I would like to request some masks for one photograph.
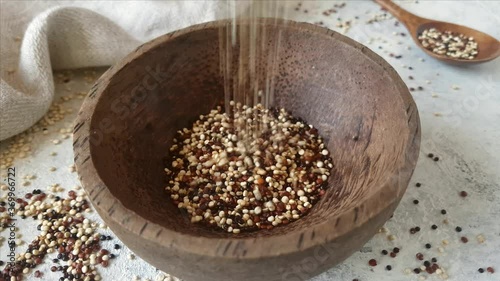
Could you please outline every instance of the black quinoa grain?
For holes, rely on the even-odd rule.
[[[458,226],[455,228],[456,232],[461,232],[462,230],[462,228]]]
[[[439,156],[438,158],[437,156],[432,159],[437,162],[438,160],[439,162]]]
[[[424,263],[424,266],[428,267],[432,264],[428,261],[424,261],[423,265]]]
[[[438,260],[434,257],[430,260],[434,263],[438,262],[436,261]]]
[[[419,201],[418,200],[414,200],[413,203],[415,204],[419,204]]]
[[[421,229],[421,228],[417,226],[416,228],[415,226],[415,229],[418,233]]]
[[[391,269],[392,271],[392,266],[391,265],[387,265],[386,268],[386,270],[390,271]]]
[[[437,225],[435,225],[435,224],[430,227],[434,230],[436,230],[438,228]]]
[[[400,249],[397,247],[396,246],[393,250],[393,252],[398,253],[400,252]]]
[[[484,273],[485,270],[483,268],[479,268],[478,271],[480,273]]]
[[[414,273],[419,274],[421,272],[420,268],[416,268],[412,271],[414,271]]]
[[[417,181],[416,186],[417,187],[421,187],[421,183],[418,183]]]
[[[428,153],[428,155],[427,155],[429,158],[433,158],[434,156],[434,154],[432,153]]]
[[[386,250],[382,250],[381,254],[382,252],[382,255],[387,255],[388,253],[388,251]]]
[[[426,243],[428,244],[425,244],[425,246],[428,250],[429,249],[432,247],[430,243]]]
[[[448,212],[444,209],[442,209],[441,212],[441,214],[446,215],[447,213]]]

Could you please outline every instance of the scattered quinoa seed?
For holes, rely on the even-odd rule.
[[[83,193],[78,194],[74,191],[70,191],[67,198],[61,198],[57,200],[53,194],[47,194],[39,189],[35,189],[17,199],[14,208],[17,212],[22,212],[21,218],[33,217],[38,223],[37,230],[41,232],[28,246],[27,251],[19,255],[16,261],[7,265],[0,273],[0,280],[22,280],[24,274],[28,274],[32,268],[36,267],[42,263],[47,254],[56,253],[58,258],[50,260],[57,264],[60,260],[64,262],[64,265],[48,267],[53,272],[60,271],[62,276],[59,280],[85,281],[92,280],[101,280],[101,276],[97,272],[97,265],[107,266],[104,261],[96,261],[92,258],[100,253],[104,258],[108,252],[101,248],[99,236],[94,226],[95,224],[81,214],[90,208],[90,204],[84,197]],[[44,278],[41,271],[37,270],[33,273],[36,278]],[[4,217],[0,217],[0,225],[5,224]],[[22,240],[17,240],[16,244],[21,245]]]
[[[481,234],[476,237],[478,242],[479,243],[481,244],[485,242],[485,239],[483,235]]]

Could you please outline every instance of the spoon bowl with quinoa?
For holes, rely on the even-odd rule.
[[[393,0],[374,0],[401,21],[408,29],[412,38],[419,47],[432,57],[446,63],[457,65],[469,65],[482,63],[494,60],[500,56],[500,42],[495,38],[483,32],[462,25],[420,17],[401,8]]]

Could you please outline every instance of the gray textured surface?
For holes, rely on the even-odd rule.
[[[415,258],[415,253],[422,252],[429,258],[436,257],[449,275],[449,280],[460,281],[480,280],[489,281],[500,280],[500,172],[500,60],[474,67],[462,68],[444,65],[429,58],[415,46],[409,37],[395,36],[392,32],[406,32],[403,26],[395,27],[393,19],[366,25],[366,20],[380,13],[378,6],[370,1],[348,1],[346,7],[327,17],[321,14],[325,9],[332,8],[334,1],[306,1],[301,9],[308,9],[308,13],[291,11],[288,17],[301,21],[315,22],[322,21],[333,30],[342,30],[336,26],[339,16],[342,21],[353,20],[352,28],[345,34],[365,44],[388,60],[400,74],[410,87],[422,86],[425,90],[413,92],[420,114],[422,125],[422,151],[411,185],[393,217],[385,226],[397,240],[389,241],[386,234],[378,234],[359,251],[342,264],[313,279],[315,281],[349,281],[353,279],[383,281],[420,280],[414,273],[406,275],[403,269],[416,267],[420,265]],[[71,139],[66,139],[59,145],[52,144],[51,139],[60,138],[58,129],[69,127],[81,101],[75,100],[69,103],[75,111],[50,129],[50,135],[37,134],[33,157],[16,161],[15,165],[20,175],[36,174],[38,178],[28,187],[17,186],[20,193],[58,183],[68,190],[79,183],[76,174],[67,170],[73,159]],[[400,2],[402,6],[422,16],[461,23],[487,32],[500,39],[500,17],[500,1],[421,1],[417,4],[409,1]],[[154,281],[159,272],[138,258],[131,262],[127,257],[129,250],[123,249],[114,252],[119,255],[106,270],[100,269],[104,280],[131,280],[134,274]],[[87,91],[91,85],[83,80],[83,72],[77,71],[69,85],[57,85],[57,97],[71,93],[64,89],[70,87],[72,91]],[[36,225],[24,221],[19,227],[25,241],[31,241],[35,234]],[[401,247],[401,252],[396,259],[379,255],[382,249],[391,249],[396,246]],[[56,276],[49,272],[50,262],[40,266],[46,273],[44,280],[57,280]],[[496,274],[477,273],[478,267],[494,266],[497,270]],[[442,159],[435,163],[425,156],[430,151]],[[6,243],[0,245],[0,260],[5,260]],[[372,269],[366,262],[375,257],[380,264]],[[410,235],[409,228],[419,226],[423,229],[415,235]],[[481,233],[486,239],[485,243],[479,244],[475,237]],[[458,194],[462,189],[469,193],[468,198],[461,198]],[[459,241],[461,235],[468,237],[470,243],[464,244]],[[454,230],[455,226],[462,226],[464,231],[458,235]],[[430,276],[423,274],[429,280],[442,280],[436,275]],[[429,250],[424,249],[424,243],[431,243],[434,247]],[[440,244],[444,238],[451,243],[445,247]],[[393,270],[389,272],[384,269],[387,264],[393,265]],[[402,55],[401,59],[390,58],[389,54]],[[449,211],[447,216],[440,215],[441,208]],[[58,167],[56,172],[47,172],[51,166]],[[432,223],[440,227],[436,230],[429,229]],[[421,182],[423,187],[415,188],[415,182]],[[411,202],[415,199],[421,201],[417,206]],[[58,152],[57,156],[48,156],[53,151]],[[448,218],[449,224],[443,224],[443,218]],[[27,280],[38,280],[29,274]],[[461,89],[453,90],[451,85],[456,85]],[[115,242],[107,243],[109,250]],[[0,149],[4,149],[7,142],[3,142]],[[443,246],[443,254],[436,249]],[[24,244],[17,251],[26,249]],[[100,220],[94,212],[93,217]]]

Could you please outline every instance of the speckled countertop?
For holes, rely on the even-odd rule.
[[[340,2],[330,1],[305,1],[298,12],[293,3],[287,17],[296,20],[322,24],[361,42],[386,59],[398,72],[409,86],[416,89],[412,93],[419,109],[422,126],[422,143],[420,159],[407,192],[392,219],[386,223],[384,231],[378,234],[346,261],[312,280],[317,281],[337,280],[348,281],[356,278],[362,281],[440,280],[446,278],[456,281],[482,280],[487,281],[500,280],[500,60],[472,67],[456,67],[443,64],[428,57],[416,47],[402,25],[395,25],[395,20],[384,16],[377,5],[370,1],[347,1],[344,7],[327,16],[322,13]],[[72,172],[73,155],[71,138],[62,129],[70,128],[84,95],[90,87],[94,78],[103,73],[103,69],[89,71],[74,71],[65,75],[72,78],[68,83],[57,83],[56,100],[64,98],[63,107],[70,110],[65,117],[48,128],[48,135],[41,131],[32,133],[31,150],[26,157],[14,160],[18,176],[17,193],[23,194],[35,188],[44,189],[58,182],[66,191],[79,185],[76,173]],[[403,7],[421,16],[458,23],[482,30],[500,39],[500,1],[400,1]],[[137,257],[131,260],[131,252],[125,247],[111,251],[117,255],[108,268],[99,270],[104,280],[163,280],[165,275]],[[445,272],[441,274],[414,274],[412,270],[422,264],[414,257],[420,251],[428,259],[435,257]],[[36,225],[32,220],[19,220],[19,239],[29,243],[37,234]],[[49,271],[51,263],[48,259],[38,269],[45,273],[42,280],[58,280],[60,276]],[[395,246],[401,249],[396,258],[381,255],[383,249],[391,251]],[[6,261],[7,243],[0,241],[0,260]],[[479,273],[478,268],[494,267],[497,273]],[[102,243],[106,248],[113,249],[113,245],[120,242],[116,239]],[[440,160],[436,162],[427,157],[428,152],[439,156]],[[376,259],[379,265],[373,268],[367,264],[370,259]],[[5,151],[10,139],[0,144],[0,151]],[[99,222],[99,216],[94,212],[89,214],[90,218]],[[25,242],[17,248],[17,252],[24,251],[27,247]],[[410,228],[421,227],[419,232],[410,235]],[[27,175],[37,175],[35,180],[22,179]],[[101,229],[102,233],[114,236],[108,229]],[[26,280],[39,280],[29,273]],[[460,191],[467,191],[468,197],[460,197]],[[1,237],[7,237],[7,230],[2,230]],[[468,237],[468,243],[461,242],[461,237]],[[456,226],[462,227],[462,232],[456,232]],[[424,248],[426,243],[432,244],[430,249]],[[386,270],[386,265],[391,265],[393,270]],[[437,226],[436,230],[430,229],[433,224]],[[447,211],[446,215],[441,214],[442,209]],[[61,140],[58,145],[52,140]],[[370,25],[366,23],[376,18]]]

